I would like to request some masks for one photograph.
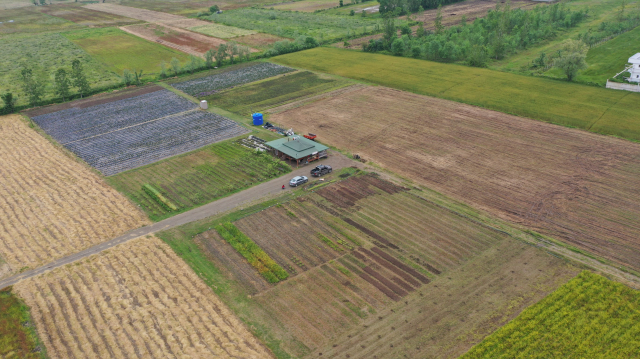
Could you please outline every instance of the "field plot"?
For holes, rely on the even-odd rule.
[[[193,1],[175,0],[165,1],[143,0],[121,0],[118,4],[125,6],[167,13],[185,16],[193,16],[200,12],[206,12],[211,6],[216,4],[220,6],[224,2],[218,1],[198,1],[200,0]],[[239,1],[235,1],[234,2],[239,3]]]
[[[173,157],[147,166],[108,177],[107,182],[138,204],[149,216],[152,220],[160,220],[177,212],[166,207],[143,189],[144,185],[150,184],[161,192],[163,196],[178,207],[178,211],[184,211],[212,201],[270,178],[279,176],[290,171],[290,167],[270,156],[258,155],[239,145],[232,143],[220,143],[205,147],[197,151],[180,156]]]
[[[629,358],[637,356],[637,350],[640,346],[640,293],[625,286],[592,273],[585,271],[544,299],[521,313],[518,317],[488,337],[461,358],[546,358],[550,357]]]
[[[4,91],[11,92],[18,97],[18,105],[28,104],[28,97],[23,91],[20,78],[20,72],[24,63],[31,65],[36,75],[48,78],[50,70],[63,67],[70,69],[72,59],[79,59],[82,63],[87,79],[93,88],[112,86],[121,82],[120,78],[111,72],[99,62],[94,59],[87,53],[63,36],[59,34],[42,34],[35,36],[29,36],[23,35],[0,38],[0,88]],[[48,90],[44,99],[52,96],[53,90]]]
[[[143,76],[160,73],[160,65],[162,61],[169,63],[174,57],[181,62],[187,61],[188,57],[185,53],[145,40],[116,28],[106,28],[102,29],[92,29],[67,33],[63,35],[84,50],[97,60],[105,64],[108,69],[120,75],[125,70],[143,70]]]
[[[46,14],[67,20],[82,25],[92,27],[118,26],[128,25],[141,22],[138,20],[128,17],[111,14],[101,11],[97,11],[82,7],[77,4],[57,4],[54,6],[43,6],[38,8],[38,10]]]
[[[238,28],[219,24],[214,24],[208,23],[205,25],[198,25],[187,28],[189,30],[218,38],[227,39],[254,34],[256,33],[255,31]]]
[[[15,271],[27,266],[33,268],[55,259],[74,253],[148,223],[143,213],[117,192],[83,166],[63,154],[50,143],[24,124],[18,116],[5,116],[0,119],[0,175],[2,179],[0,187],[0,235],[3,239],[0,243],[0,253]]]
[[[579,128],[594,132],[640,141],[640,94],[599,88],[530,76],[524,76],[497,71],[391,56],[328,48],[317,48],[296,53],[275,57],[273,61],[286,65],[321,72],[329,73],[422,94],[443,98],[571,127]]]
[[[70,30],[77,28],[81,28],[82,26],[58,17],[51,16],[39,11],[33,6],[26,8],[17,8],[4,10],[0,11],[0,35],[16,34],[23,33],[39,33],[59,31]],[[8,22],[12,20],[14,22]]]
[[[197,97],[202,97],[213,94],[221,90],[235,86],[252,82],[264,79],[288,72],[294,71],[293,69],[286,67],[270,63],[257,62],[249,66],[243,67],[239,69],[177,83],[170,84],[175,88],[188,94]]]
[[[85,8],[131,18],[140,20],[151,23],[159,23],[164,21],[179,20],[185,19],[185,17],[157,11],[153,11],[110,3],[95,3],[84,6]]]
[[[311,12],[336,7],[340,4],[334,0],[303,0],[301,1],[297,1],[287,2],[267,7],[279,10],[292,11]]]
[[[262,33],[255,33],[255,34],[236,37],[234,41],[254,48],[263,50],[268,48],[276,42],[280,41],[289,40],[289,39],[281,37],[274,35]]]
[[[334,79],[327,76],[319,75],[306,71],[304,71],[257,83],[249,84],[205,97],[203,98],[213,105],[239,114],[248,115],[256,111],[262,111],[269,108],[310,96],[319,94],[346,86],[352,84],[347,81]]]
[[[216,50],[224,41],[214,38],[189,31],[187,31],[177,28],[168,27],[157,24],[145,24],[123,27],[120,29],[147,40],[159,43],[186,53],[198,56],[202,56],[209,50]]]
[[[357,17],[336,16],[298,12],[271,10],[252,8],[243,8],[212,15],[208,18],[217,23],[254,30],[284,37],[294,38],[300,35],[312,36],[322,43],[345,37],[347,34],[366,33],[380,30],[382,27],[379,21],[367,18]],[[403,24],[405,20],[398,20],[397,24]]]
[[[155,237],[136,239],[76,264],[63,267],[19,283],[14,288],[32,309],[32,314],[51,358],[134,358],[167,357],[267,358],[272,356],[232,314],[227,308],[193,271],[164,244]]]
[[[2,339],[0,347],[0,355],[3,358],[20,358],[33,359],[46,358],[46,349],[42,346],[39,339],[28,308],[12,291],[11,287],[0,290],[0,336]]]
[[[195,104],[167,90],[162,90],[146,93],[148,89],[143,89],[141,94],[134,92],[130,93],[130,98],[89,106],[85,103],[81,106],[34,116],[33,120],[46,132],[89,164],[107,176],[155,162],[164,158],[194,150],[206,145],[246,133],[246,129],[224,117],[198,109]]]
[[[415,357],[456,357],[522,310],[565,282],[578,271],[562,261],[439,207],[419,197],[419,193],[397,186],[371,175],[359,175],[277,205],[241,217],[232,223],[257,244],[291,276],[275,286],[268,283],[213,230],[206,230],[193,238],[199,251],[219,270],[218,278],[208,278],[209,283],[222,286],[218,292],[236,312],[259,327],[269,328],[269,337],[280,341],[280,349],[295,357],[377,358]],[[211,271],[203,261],[193,257],[194,247],[185,248],[176,233],[161,236],[200,273]],[[237,305],[237,298],[248,296]]]
[[[534,121],[452,102],[379,87],[362,89],[274,115],[269,119],[280,125],[318,134],[330,144],[349,151],[469,204],[514,222],[519,223],[636,270],[640,269],[640,180],[637,174],[640,169],[640,147],[633,143]]]

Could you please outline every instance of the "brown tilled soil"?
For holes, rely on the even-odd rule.
[[[121,29],[132,34],[150,41],[156,42],[161,44],[178,50],[186,53],[198,56],[202,56],[209,50],[216,49],[226,41],[174,27],[163,26],[159,24],[145,24],[122,27]]]
[[[25,267],[34,268],[113,238],[130,230],[150,223],[144,214],[123,196],[82,165],[65,155],[24,123],[18,115],[0,117],[0,239],[0,254],[11,266],[14,272]]]
[[[371,87],[320,100],[311,104],[272,115],[270,121],[287,128],[292,127],[301,133],[312,132],[328,144],[359,154],[364,158],[477,208],[559,239],[595,254],[636,269],[640,268],[640,146],[630,142],[504,114],[458,103],[380,87]]]
[[[84,6],[89,9],[131,18],[141,20],[146,22],[155,23],[166,21],[187,19],[185,17],[156,11],[148,10],[120,5],[112,3],[95,3]]]
[[[176,255],[170,247],[155,237],[148,237],[136,239],[72,265],[68,265],[18,283],[14,288],[29,306],[38,331],[50,358],[245,358],[272,358],[271,354],[229,310],[188,265]]]
[[[71,108],[86,108],[106,103],[134,97],[153,92],[158,91],[163,89],[163,87],[156,85],[149,85],[141,87],[133,87],[108,93],[102,93],[86,98],[60,104],[56,104],[28,110],[23,113],[30,117],[34,117],[59,111]]]
[[[442,24],[447,27],[460,24],[462,17],[466,15],[468,23],[476,19],[486,16],[488,11],[495,8],[497,4],[505,7],[505,1],[485,0],[468,0],[463,2],[447,5],[442,8]],[[422,15],[411,15],[412,19],[423,22],[425,30],[435,30],[434,24],[437,12],[437,9],[426,10]],[[374,40],[382,38],[382,34],[377,34],[347,41],[351,45],[346,48],[353,49],[360,49],[363,43],[369,43],[370,40]],[[536,2],[529,0],[515,0],[511,2],[511,8],[531,8],[542,3]],[[332,45],[336,47],[345,48],[343,42]],[[414,35],[417,30],[418,26],[412,27]],[[406,16],[401,18],[406,19]]]

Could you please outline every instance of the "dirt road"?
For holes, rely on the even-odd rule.
[[[300,175],[308,176],[313,165],[308,165],[297,169],[286,175],[213,202],[153,224],[133,230],[121,236],[94,246],[87,249],[51,262],[43,266],[20,273],[4,279],[0,281],[0,289],[13,285],[24,279],[36,276],[50,270],[82,259],[138,237],[164,230],[202,219],[231,210],[244,204],[252,202],[264,197],[291,190],[288,183],[291,178]],[[332,166],[335,171],[345,167],[355,166],[364,167],[361,163],[352,160],[338,153],[331,151],[328,158],[318,163]],[[285,191],[281,188],[284,183]]]

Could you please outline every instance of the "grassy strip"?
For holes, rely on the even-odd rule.
[[[640,142],[640,94],[606,89],[543,78],[519,75],[491,70],[405,58],[330,48],[317,48],[296,53],[275,57],[273,61],[290,66],[339,75],[412,92],[456,101],[565,126],[579,128],[606,135],[612,135]]]
[[[619,358],[636,356],[640,343],[640,293],[625,286],[590,272],[585,271],[536,304],[526,309],[519,316],[472,348],[463,358],[525,357],[530,358],[565,357],[598,358]]]
[[[37,334],[35,326],[30,314],[29,307],[20,300],[16,295],[12,293],[12,288],[10,287],[0,291],[0,357],[5,358],[47,358],[47,353]]]
[[[148,195],[159,203],[163,207],[168,210],[174,211],[179,208],[173,203],[161,194],[157,189],[153,187],[149,184],[144,184],[142,187],[143,191],[148,194]]]
[[[229,222],[218,224],[215,228],[218,233],[256,269],[269,283],[276,283],[289,277],[288,273],[262,250],[256,243],[243,233],[234,225]]]
[[[338,252],[343,251],[343,249],[339,247],[332,241],[321,233],[317,233],[317,237],[331,248]]]

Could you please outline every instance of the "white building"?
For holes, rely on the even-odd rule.
[[[628,61],[630,65],[629,71],[631,75],[628,79],[628,81],[633,82],[640,82],[640,53],[637,53],[628,59]]]

